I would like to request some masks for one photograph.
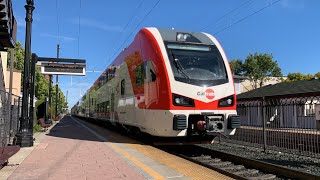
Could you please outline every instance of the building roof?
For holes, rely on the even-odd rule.
[[[305,80],[290,82],[284,82],[266,86],[250,91],[237,95],[237,99],[251,99],[265,97],[272,97],[295,96],[299,96],[307,94],[313,94],[320,95],[320,79],[313,79],[311,80]]]
[[[234,74],[233,77],[235,79],[243,80],[248,78],[247,77],[239,75]]]

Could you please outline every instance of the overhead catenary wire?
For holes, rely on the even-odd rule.
[[[56,18],[57,26],[57,30],[58,44],[60,44],[60,28],[59,15],[58,0],[56,0]]]
[[[121,35],[129,25],[132,21],[136,15],[137,12],[138,14],[138,11],[135,11],[134,15],[133,13],[132,15],[124,27],[123,27],[118,36],[116,36],[116,38],[114,40],[120,39],[119,38]],[[104,64],[102,67],[104,68],[109,62],[110,64],[111,59],[110,57]],[[145,0],[142,0],[136,9],[138,10],[142,5],[143,4]],[[106,54],[106,57],[111,51],[112,47],[110,47]]]
[[[148,12],[140,21],[137,25],[131,32],[124,42],[121,45],[114,53],[110,58],[109,61],[113,59],[113,58],[122,47],[130,38],[135,31],[142,23],[148,16],[158,4],[161,1],[159,0],[152,6],[152,7]]]
[[[129,35],[121,45],[114,53],[106,62],[102,67],[105,68],[105,66],[107,66],[116,54],[120,49],[129,39],[133,33],[142,23],[148,16],[158,4],[161,1],[159,0],[152,6],[152,7],[148,12],[140,21],[137,25],[131,32]],[[125,27],[127,27],[128,26],[130,22],[133,18],[131,17],[129,21],[126,25]],[[143,1],[142,1],[138,7],[138,8],[142,5]]]
[[[81,29],[81,12],[82,4],[82,0],[79,0],[79,8],[78,23],[78,39],[77,37],[78,41],[77,46],[77,50],[78,58],[80,58],[80,43]]]
[[[202,28],[201,27],[201,31],[202,31],[212,26],[212,25],[217,23],[222,19],[233,13],[249,3],[253,1],[254,0],[248,0],[246,1],[235,8],[231,10],[219,18],[213,23],[211,23],[206,26]]]
[[[282,0],[277,0],[275,1],[274,1],[269,4],[268,5],[263,7],[256,11],[255,11],[252,13],[242,18],[226,27],[221,30],[218,31],[213,34],[216,35],[228,29],[234,25],[235,25],[243,21],[256,14],[268,8],[277,3],[281,1]]]
[[[139,5],[138,5],[136,9],[137,9],[131,16],[128,21],[123,27],[120,32],[118,36],[117,36],[112,40],[117,40],[121,35],[127,28],[134,18],[139,11],[138,11],[140,7],[141,7],[145,0],[142,0]],[[104,69],[106,65],[110,63],[111,59],[109,59],[102,65],[103,69]],[[106,54],[106,56],[109,54],[114,46],[111,46],[108,50]],[[100,75],[99,74],[93,79],[97,79]],[[95,64],[94,67],[95,69]]]

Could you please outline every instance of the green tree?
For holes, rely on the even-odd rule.
[[[16,45],[14,51],[14,69],[23,71],[24,69],[24,55],[25,51],[20,42],[16,42]],[[7,63],[8,69],[10,66],[10,52],[9,50]]]
[[[236,59],[231,61],[230,62],[230,66],[233,73],[233,74],[240,75],[243,73],[243,64],[241,59]]]
[[[35,86],[35,96],[39,99],[43,99],[48,96],[49,88],[49,80],[45,80],[42,74],[41,74],[39,69],[37,68],[36,67],[36,71]]]
[[[49,80],[45,80],[43,75],[40,72],[39,68],[36,68],[36,71],[35,76],[36,74],[35,81],[35,97],[40,100],[45,99],[43,98],[48,97],[49,87]],[[22,71],[21,78],[23,80],[24,60],[24,55],[25,51],[20,42],[16,42],[16,46],[14,50],[14,69],[20,70]],[[61,93],[60,97],[63,97],[64,99],[64,96],[61,90],[59,92]],[[9,58],[8,59],[8,67],[10,67],[10,58]],[[66,102],[61,102],[62,105],[63,103],[63,107],[65,106]],[[10,56],[10,52],[8,56],[9,57],[11,57]],[[55,90],[53,93],[55,94]],[[22,81],[21,84],[23,83]]]
[[[301,73],[289,73],[287,76],[287,80],[285,80],[290,82],[292,81],[303,80],[304,80],[304,75]]]
[[[58,104],[57,102],[58,108],[57,107],[58,113],[63,112],[64,109],[67,108],[67,104],[66,99],[61,89],[59,87],[58,92]],[[56,97],[56,87],[54,84],[52,87],[52,101],[51,108],[52,116],[53,116],[57,113],[55,113]]]
[[[249,54],[245,60],[242,67],[243,67],[243,75],[244,75],[249,78],[250,81],[253,88],[255,89],[259,87],[263,86],[264,83],[272,77],[279,77],[279,80],[282,75],[280,67],[278,65],[277,61],[274,61],[273,58],[272,54],[260,54],[256,53],[254,54]]]
[[[287,79],[286,81],[290,82],[294,81],[303,80],[309,80],[317,76],[317,74],[314,75],[310,74],[305,74],[307,75],[297,72],[299,73],[290,73],[287,75]],[[320,71],[319,74],[320,76]]]
[[[319,72],[315,74],[315,77],[320,78],[320,72]]]

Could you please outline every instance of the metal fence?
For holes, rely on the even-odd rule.
[[[320,156],[320,111],[320,96],[310,96],[305,97],[282,98],[272,99],[263,98],[256,100],[238,100],[237,105],[237,112],[240,116],[241,120],[241,128],[237,129],[235,135],[228,138],[223,138],[224,141],[258,147],[266,149],[271,149],[296,153],[302,153],[313,156]]]
[[[17,96],[12,95],[12,101],[10,106],[9,101],[9,96],[8,92],[0,91],[0,147],[4,147],[10,144],[14,144],[13,139],[18,131],[19,127],[19,120],[21,109],[21,98]],[[9,108],[11,108],[11,112],[10,113]]]

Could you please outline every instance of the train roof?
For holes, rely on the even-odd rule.
[[[213,42],[205,33],[201,32],[196,32],[180,30],[171,29],[167,29],[157,28],[161,36],[164,41],[169,41],[173,42],[174,41],[194,43],[213,44],[214,44]]]

